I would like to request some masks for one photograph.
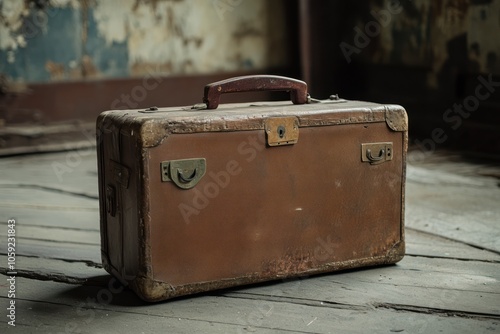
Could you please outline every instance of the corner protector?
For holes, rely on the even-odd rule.
[[[151,148],[159,145],[168,135],[167,129],[165,129],[164,125],[160,122],[154,120],[150,120],[143,123],[140,128],[140,140],[142,143],[142,148]]]
[[[408,131],[408,119],[407,114],[404,108],[400,106],[386,106],[385,116],[386,122],[389,128],[390,128],[394,131]]]
[[[405,254],[405,240],[401,240],[397,242],[387,251],[386,256],[385,263],[389,264],[393,264],[398,262],[402,260]]]
[[[175,290],[173,286],[167,283],[154,280],[150,278],[141,276],[135,278],[131,283],[131,287],[142,300],[149,302],[155,302],[172,298],[175,294]]]
[[[111,112],[110,111],[107,111],[100,113],[97,118],[95,124],[96,122],[96,135],[99,136],[102,130],[105,129],[109,128],[110,124],[112,124],[112,122],[108,117]]]

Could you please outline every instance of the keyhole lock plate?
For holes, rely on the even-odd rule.
[[[373,165],[382,163],[393,159],[393,142],[379,142],[377,143],[363,143],[361,146],[361,160],[364,162],[368,162]]]
[[[277,130],[279,138],[284,138],[286,130],[284,126],[283,125],[279,125]]]
[[[299,132],[299,123],[297,117],[272,117],[265,120],[265,127],[267,142],[268,146],[278,146],[289,145],[294,144],[298,142]]]

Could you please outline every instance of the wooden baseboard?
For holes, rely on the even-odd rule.
[[[112,109],[122,109],[145,108],[152,106],[162,107],[191,105],[202,102],[204,86],[209,83],[240,75],[259,74],[254,72],[239,72],[237,73],[230,73],[188,76],[158,76],[153,73],[143,77],[118,79],[65,82],[54,82],[28,85],[26,92],[11,99],[0,108],[0,118],[6,124],[25,122],[43,123],[47,122],[64,121],[76,119],[86,121],[94,121],[101,112]],[[223,97],[222,102],[239,102],[272,99],[271,93],[266,92],[255,92],[257,93],[231,94]],[[266,73],[286,75],[282,70],[271,70]]]

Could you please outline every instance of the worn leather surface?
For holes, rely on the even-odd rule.
[[[102,114],[98,122],[99,133],[98,142],[102,248],[105,268],[123,280],[132,283],[132,287],[145,300],[160,300],[184,294],[264,280],[398,261],[404,254],[404,184],[407,131],[393,131],[385,119],[392,111],[405,114],[401,107],[379,105],[361,102],[347,102],[337,104],[284,107],[279,102],[266,107],[224,106],[216,111],[188,111],[184,109],[173,109],[149,115],[138,111],[114,111]],[[172,182],[162,182],[160,165],[164,161],[192,158],[206,158],[206,173],[195,187],[187,190],[179,188]],[[266,145],[265,118],[291,115],[299,118],[299,138],[297,144],[271,147]],[[393,160],[377,165],[361,162],[361,143],[393,142]],[[110,186],[116,189],[116,214],[112,218],[107,209],[106,188]],[[109,166],[117,163],[128,171],[129,179],[125,186],[117,170]]]
[[[172,135],[159,146],[148,150],[151,256],[154,279],[176,285],[250,275],[256,273],[285,274],[307,270],[329,262],[384,255],[401,238],[401,190],[403,134],[389,130],[385,123],[375,123],[366,127],[362,125],[346,125],[300,129],[300,138],[297,144],[279,147],[266,147],[264,131],[249,131],[220,133],[180,134]],[[161,161],[201,157],[207,159],[207,173],[194,189],[182,190],[170,182],[161,183],[159,166]],[[360,143],[392,141],[394,145],[394,160],[378,165],[361,162]]]

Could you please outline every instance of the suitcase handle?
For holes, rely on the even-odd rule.
[[[282,76],[266,75],[252,75],[246,76],[235,77],[205,85],[203,102],[207,105],[207,109],[216,109],[220,102],[220,95],[227,93],[262,91],[290,91],[291,101],[295,104],[303,104],[307,103],[308,94],[307,93],[307,84],[303,81]]]

